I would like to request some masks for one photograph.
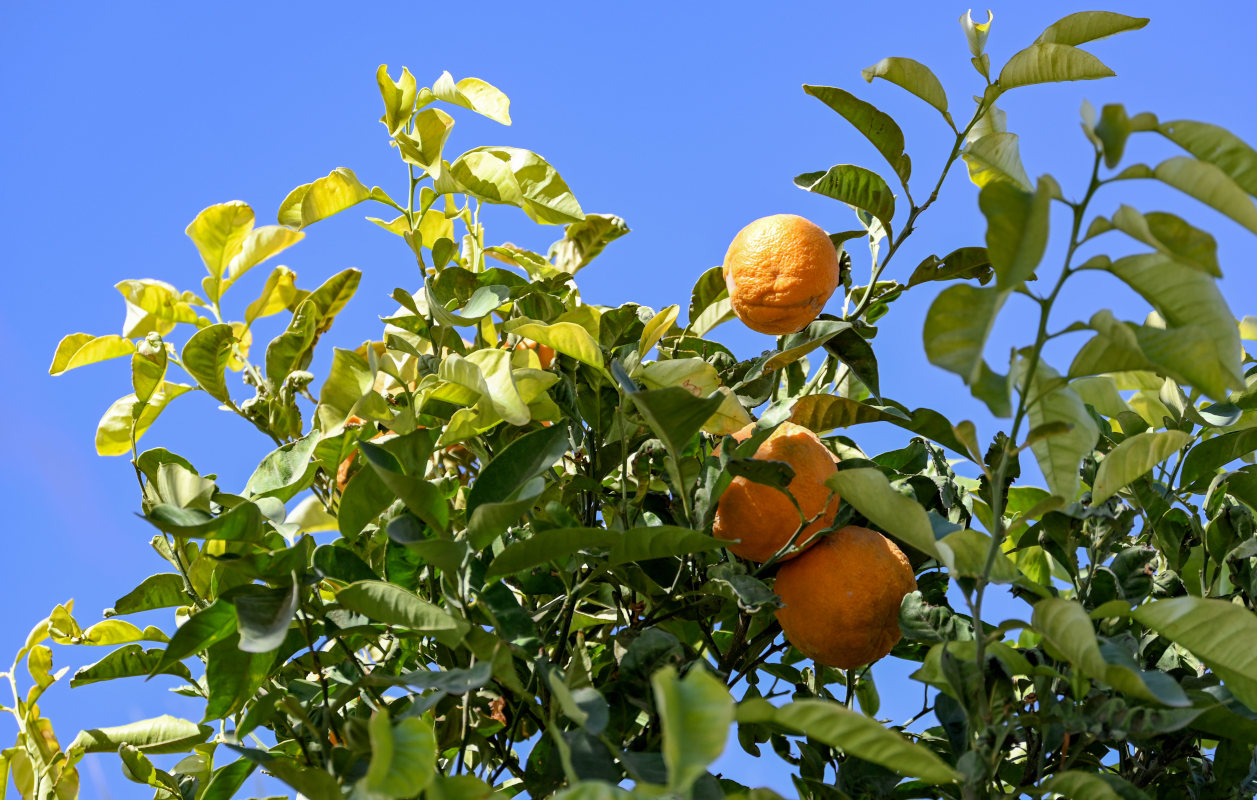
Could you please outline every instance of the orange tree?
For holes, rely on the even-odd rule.
[[[169,566],[121,596],[103,621],[82,627],[67,603],[35,627],[8,675],[19,734],[1,762],[24,798],[75,797],[83,753],[117,752],[126,775],[166,799],[221,800],[259,769],[308,798],[655,797],[776,797],[709,772],[731,733],[750,755],[769,747],[790,764],[799,797],[1251,797],[1257,736],[1257,468],[1235,464],[1254,450],[1257,400],[1241,339],[1254,337],[1257,319],[1236,319],[1216,284],[1220,271],[1213,237],[1183,218],[1124,204],[1147,179],[1179,189],[1257,233],[1257,153],[1222,128],[1084,105],[1082,131],[1094,150],[1077,174],[1030,180],[998,101],[1040,83],[1101,78],[1113,73],[1079,45],[1144,25],[1145,20],[1094,11],[1064,18],[998,68],[982,52],[989,26],[961,17],[975,71],[976,103],[956,110],[927,66],[890,57],[863,71],[937,108],[950,130],[943,173],[918,182],[895,120],[842,88],[804,87],[867,136],[890,164],[884,174],[846,163],[795,178],[797,185],[853,207],[860,226],[829,236],[841,263],[841,314],[823,314],[761,355],[743,359],[711,337],[735,312],[720,266],[699,275],[687,310],[582,304],[574,276],[628,228],[617,217],[586,214],[548,161],[517,147],[479,147],[446,159],[454,111],[509,122],[507,97],[485,81],[442,76],[429,89],[379,68],[384,125],[409,174],[398,195],[367,186],[344,167],[292,191],[268,226],[240,201],[207,207],[186,229],[209,272],[196,292],[149,279],[121,282],[127,313],[123,336],[68,335],[56,350],[52,374],[111,358],[129,358],[133,391],[109,407],[96,434],[99,453],[131,457],[155,550]],[[333,352],[325,376],[306,368],[359,282],[351,268],[310,289],[276,266],[255,300],[229,293],[243,273],[300,241],[313,223],[365,202],[386,209],[375,223],[415,257],[414,290],[396,289],[380,340]],[[205,708],[202,720],[164,718],[85,731],[63,746],[37,704],[52,683],[52,644],[95,645],[108,652],[72,676],[70,684],[170,674]],[[957,375],[1003,424],[989,431],[881,395],[874,327],[903,292],[942,285],[923,323],[929,361]],[[209,394],[273,444],[244,486],[226,486],[179,454],[138,444],[167,405],[189,391]],[[953,243],[911,269],[895,258],[960,160],[977,186],[985,243]],[[914,725],[888,726],[865,663],[882,648],[920,665],[912,678],[927,699]],[[1061,287],[1084,271],[1130,286],[1152,309],[1144,322],[1124,322],[1105,309],[1058,308]],[[740,496],[787,497],[739,507],[786,529],[785,545],[751,563],[730,553],[727,540],[758,529],[734,515],[711,536],[723,492],[738,480]],[[538,223],[566,226],[547,254],[492,243],[479,219],[483,203],[513,205]],[[818,433],[835,469],[753,457],[784,422]],[[1038,311],[1036,337],[987,361],[985,344],[995,319],[1013,294]],[[876,420],[905,429],[905,448],[871,455],[859,446],[859,425]],[[774,578],[789,571],[790,617],[812,653],[842,666],[812,661],[781,634]],[[1155,166],[1123,160],[1128,137],[1161,137],[1181,150]],[[993,585],[1025,609],[1016,619],[988,620]],[[252,347],[252,324],[282,314],[287,328],[264,347]],[[802,479],[832,495],[806,514],[789,489]],[[1080,342],[1070,362],[1048,366],[1044,345],[1066,335]],[[126,615],[171,608],[175,626],[138,628]],[[856,280],[846,243],[867,242],[871,277]],[[832,635],[871,642],[866,655],[829,656]],[[1019,481],[1034,459],[1044,486]],[[1065,260],[1043,260],[1051,234]],[[1069,222],[1048,234],[1053,207]],[[1109,244],[1138,252],[1110,258]]]

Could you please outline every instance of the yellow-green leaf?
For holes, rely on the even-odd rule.
[[[895,84],[919,97],[939,110],[950,123],[947,100],[942,84],[929,68],[909,58],[897,57],[888,57],[865,69],[861,73],[865,80],[870,83],[876,78],[881,78]]]
[[[278,214],[279,223],[287,227],[300,229],[370,198],[370,190],[360,182],[352,170],[342,167],[334,170],[327,176],[293,189],[281,204]]]
[[[1116,74],[1092,54],[1066,44],[1050,43],[1033,44],[1013,55],[1001,70],[998,81],[1000,88],[1006,90],[1027,85],[1054,82],[1099,79]]]
[[[1092,492],[1092,505],[1101,504],[1119,490],[1147,472],[1182,448],[1191,438],[1188,433],[1176,430],[1159,432],[1146,432],[1137,434],[1122,441],[1100,462]]]
[[[505,94],[492,85],[480,79],[472,77],[462,79],[455,83],[449,72],[444,72],[432,87],[432,93],[436,98],[471,110],[505,125],[511,125],[509,113],[509,100]]]
[[[186,227],[185,232],[194,242],[211,277],[220,278],[225,272],[230,261],[239,252],[243,242],[253,228],[255,216],[253,210],[243,201],[233,201],[207,207]]]
[[[405,66],[403,67],[401,75],[396,83],[389,77],[387,65],[381,64],[377,70],[376,77],[386,111],[380,121],[385,124],[390,134],[394,134],[408,122],[413,112],[417,93],[417,81]]]
[[[131,452],[132,428],[134,424],[134,440],[139,440],[171,400],[195,388],[188,385],[165,382],[160,390],[153,393],[148,402],[144,404],[138,418],[133,417],[133,410],[138,401],[133,393],[114,402],[106,412],[98,424],[95,441],[98,454],[103,456],[122,455]]]
[[[48,374],[55,376],[80,366],[129,355],[135,352],[135,344],[128,339],[115,335],[97,336],[86,333],[76,333],[65,336],[58,345]]]

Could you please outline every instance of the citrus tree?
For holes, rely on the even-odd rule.
[[[1214,125],[1083,105],[1082,131],[1093,151],[1075,174],[1030,178],[998,104],[1005,93],[1113,74],[1080,44],[1144,26],[1146,20],[1094,11],[1062,18],[998,68],[983,51],[990,24],[960,18],[973,63],[975,103],[953,104],[926,65],[892,56],[863,71],[932,105],[947,123],[942,174],[915,177],[900,126],[876,107],[840,87],[803,87],[870,139],[890,169],[842,164],[795,178],[796,185],[854,208],[853,229],[828,234],[796,216],[759,219],[735,238],[723,265],[699,274],[685,309],[583,304],[575,276],[628,229],[618,217],[585,213],[552,164],[529,150],[495,146],[445,153],[456,112],[509,123],[508,98],[484,80],[443,75],[429,88],[379,68],[382,122],[407,174],[398,191],[370,188],[346,167],[292,190],[268,226],[242,201],[209,206],[186,229],[208,272],[194,290],[146,278],[117,284],[127,303],[123,335],[69,334],[56,349],[51,374],[113,358],[130,363],[131,391],[107,409],[96,434],[99,454],[130,457],[162,570],[121,596],[100,622],[81,624],[68,602],[37,624],[8,673],[18,737],[0,761],[23,798],[75,798],[84,753],[117,752],[125,775],[164,799],[223,800],[259,769],[307,798],[776,798],[708,771],[731,737],[752,757],[769,748],[791,766],[798,797],[1251,797],[1257,784],[1256,466],[1237,465],[1257,448],[1255,372],[1240,340],[1257,337],[1257,319],[1237,319],[1219,289],[1215,239],[1188,219],[1134,207],[1143,180],[1169,185],[1257,233],[1257,151]],[[274,266],[256,298],[229,291],[250,270],[300,242],[314,223],[365,203],[416,262],[410,286],[393,292],[379,340],[332,351],[325,375],[309,372],[316,351],[359,285],[353,268],[306,289],[288,267]],[[202,720],[163,718],[84,731],[62,746],[37,701],[54,682],[51,644],[101,648],[69,685],[164,674],[204,708]],[[881,394],[874,334],[906,291],[936,292],[922,327],[928,360],[957,376],[1000,423],[987,430]],[[209,468],[142,440],[171,401],[202,391],[260,433],[259,467],[243,485],[221,485]],[[937,199],[948,171],[964,168],[976,186],[985,242],[944,242],[918,266],[895,257]],[[1061,288],[1083,272],[1129,286],[1149,304],[1147,319],[1125,322],[1103,308],[1061,308]],[[888,655],[920,665],[901,692],[923,692],[921,713],[901,726],[883,720],[868,664]],[[563,232],[544,255],[492,240],[480,218],[485,203],[508,205]],[[989,349],[988,334],[1008,301],[1038,314],[1033,340]],[[776,349],[745,358],[712,336],[724,322],[779,334]],[[902,428],[904,447],[880,454],[861,448],[861,425],[873,421]],[[1162,137],[1175,152],[1155,166],[1123,159],[1129,137]],[[287,327],[264,347],[252,340],[254,322],[278,314]],[[172,626],[139,628],[127,615],[173,609]],[[1050,366],[1044,348],[1059,338],[1076,343],[1071,358]],[[998,590],[1020,614],[992,620],[988,602]]]

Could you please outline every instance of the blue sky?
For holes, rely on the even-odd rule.
[[[69,331],[120,331],[124,307],[113,285],[121,279],[154,277],[195,289],[203,269],[183,227],[207,204],[244,199],[267,224],[289,190],[343,165],[367,182],[396,190],[405,177],[383,131],[373,73],[380,63],[407,67],[425,84],[444,71],[487,79],[511,96],[512,128],[461,113],[448,150],[503,143],[537,150],[559,169],[586,210],[620,214],[634,230],[579,276],[588,303],[686,304],[694,278],[721,260],[730,238],[750,220],[773,213],[799,213],[832,231],[853,227],[848,208],[793,187],[792,176],[846,162],[885,168],[870,144],[799,87],[805,83],[843,86],[899,118],[923,196],[950,144],[938,114],[889,84],[866,85],[858,72],[886,55],[909,55],[935,68],[959,117],[980,86],[956,20],[964,6],[924,0],[897,3],[547,4],[481,3],[473,10],[405,4],[80,4],[9,2],[0,6],[0,229],[6,246],[0,300],[0,352],[5,353],[0,409],[9,442],[0,477],[9,490],[0,655],[16,651],[30,626],[58,602],[74,596],[80,619],[88,620],[164,563],[150,550],[132,472],[123,459],[98,459],[92,446],[95,423],[111,401],[131,390],[124,360],[49,378],[47,368],[57,341]],[[1106,81],[1022,89],[1001,100],[1031,176],[1051,171],[1074,197],[1087,175],[1089,146],[1077,128],[1080,102],[1124,102],[1129,110],[1214,122],[1257,142],[1251,34],[1257,13],[1249,3],[1221,2],[1194,16],[1171,2],[1000,2],[988,48],[997,65],[1065,13],[1097,7],[1153,18],[1149,27],[1090,47],[1120,75]],[[415,285],[415,268],[404,247],[352,211],[311,228],[307,239],[281,257],[308,287],[348,265],[364,270],[362,287],[329,336],[346,347],[376,336],[393,287]],[[997,429],[956,378],[933,369],[921,354],[921,321],[936,288],[923,286],[898,301],[875,342],[886,396],[977,421],[985,440]],[[201,396],[174,404],[144,442],[181,452],[228,487],[240,485],[268,448],[257,434]],[[158,681],[52,691],[42,705],[66,741],[77,729],[166,713],[192,713]],[[1234,313],[1257,313],[1250,234],[1191,201],[1149,184],[1119,200],[1175,212],[1215,232]],[[888,276],[902,279],[924,256],[983,241],[975,190],[958,170]],[[1110,304],[1125,318],[1142,319],[1147,307],[1110,281],[1091,280],[1064,294],[1062,324]],[[489,237],[543,250],[559,230],[537,228],[512,209],[494,208],[487,218]],[[880,664],[884,714],[901,721],[919,709],[917,693],[889,690],[900,665]],[[84,796],[131,796],[112,759],[85,770]],[[739,353],[757,353],[772,341],[733,324],[718,332]],[[904,433],[867,427],[853,434],[872,453],[903,445]],[[783,787],[776,768],[731,758],[729,774]],[[1025,342],[1030,333],[1014,312],[998,326],[996,342]],[[60,647],[56,663],[77,668],[104,653]],[[261,284],[266,270],[256,270],[235,293],[243,304]],[[1136,141],[1133,154],[1159,160],[1170,147]],[[1077,342],[1064,342],[1049,357],[1060,366]],[[855,253],[857,275],[869,268],[864,253]],[[0,721],[0,741],[10,741],[12,727]]]

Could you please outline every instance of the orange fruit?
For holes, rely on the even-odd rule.
[[[763,563],[790,541],[800,524],[799,512],[786,494],[778,489],[737,476],[720,497],[713,525],[713,535],[724,540],[741,540],[727,547],[737,556]],[[814,534],[832,524],[839,506],[839,497],[824,484],[825,479],[837,471],[830,452],[810,429],[785,421],[756,450],[754,458],[787,462],[796,473],[787,488],[808,520],[817,517],[798,537],[796,544],[804,543]],[[732,434],[736,441],[744,441],[754,430],[753,423]]]
[[[826,537],[804,553],[783,565],[777,574],[774,589],[785,605],[775,613],[788,641],[799,651],[823,664],[850,670],[871,663],[887,655],[901,637],[898,621],[902,598],[917,588],[913,571],[906,556],[893,542],[875,531],[850,525]]]
[[[725,256],[723,271],[735,315],[754,331],[771,334],[786,334],[800,331],[816,318],[839,284],[841,278],[838,252],[823,229],[803,217],[789,214],[780,214],[762,218],[749,224],[735,236]]]
[[[548,369],[551,365],[555,356],[555,351],[549,346],[530,340],[525,339],[520,341],[515,345],[514,349],[517,350],[523,349],[528,350],[533,350],[537,355],[542,370]]]

